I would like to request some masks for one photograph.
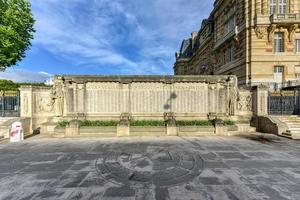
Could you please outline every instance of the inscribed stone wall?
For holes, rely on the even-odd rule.
[[[40,118],[46,119],[51,118],[72,118],[82,116],[89,118],[114,119],[119,118],[122,113],[129,113],[136,118],[141,118],[162,119],[165,113],[173,112],[177,118],[194,119],[207,118],[210,114],[224,116],[235,116],[240,114],[251,113],[251,99],[248,98],[251,93],[243,92],[238,93],[236,76],[56,76],[53,88],[21,87],[21,104],[22,108],[21,112],[23,117]]]

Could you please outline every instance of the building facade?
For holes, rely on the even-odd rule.
[[[209,17],[203,21],[200,30],[192,33],[192,37],[183,41],[180,51],[176,53],[176,62],[174,66],[175,75],[194,75],[203,74],[226,75],[235,75],[238,77],[239,85],[251,85],[281,83],[300,79],[300,0],[216,0],[214,4],[214,8]]]

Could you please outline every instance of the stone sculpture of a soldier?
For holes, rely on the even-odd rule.
[[[231,116],[234,116],[236,113],[237,95],[237,87],[236,89],[234,78],[230,77],[229,82],[229,102],[228,100],[229,113],[227,113]]]
[[[55,116],[57,117],[61,117],[63,116],[64,104],[64,96],[62,88],[62,86],[56,83],[55,84],[52,91],[52,99],[54,106],[55,112]]]

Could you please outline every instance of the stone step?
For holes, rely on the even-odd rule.
[[[288,130],[289,131],[300,131],[300,128],[293,128],[289,127]]]
[[[280,120],[291,121],[299,121],[300,118],[288,118],[290,119],[283,118],[279,118]]]
[[[282,136],[292,139],[293,139],[292,134],[287,132],[283,132],[285,133],[282,133]]]
[[[288,125],[288,129],[299,129],[300,127],[300,126]]]
[[[300,138],[300,134],[291,134],[285,133],[283,134],[282,135],[282,136],[290,139],[294,139],[299,140]]]
[[[283,121],[281,120],[280,122],[292,124],[299,124],[300,126],[300,121]]]
[[[287,130],[286,132],[288,133],[295,134],[300,134],[300,130]]]
[[[300,126],[300,121],[284,121],[282,122],[293,124],[294,123],[295,124],[299,124]]]
[[[273,118],[281,120],[297,120],[300,118],[298,117],[273,117]]]

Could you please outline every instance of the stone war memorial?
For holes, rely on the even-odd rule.
[[[211,135],[232,135],[238,133],[251,131],[250,122],[251,118],[259,112],[259,107],[255,101],[259,92],[238,89],[236,76],[84,76],[56,75],[53,87],[45,87],[25,86],[21,87],[21,117],[31,120],[31,130],[40,129],[41,134],[47,134],[59,137],[96,136],[139,136],[155,135],[159,136],[168,135],[173,136],[182,135],[186,136]],[[112,125],[81,126],[82,121],[112,122]],[[145,127],[132,125],[134,121],[151,122]],[[197,121],[206,121],[212,123],[206,125],[188,124]],[[160,122],[160,124],[151,125],[151,123]]]

